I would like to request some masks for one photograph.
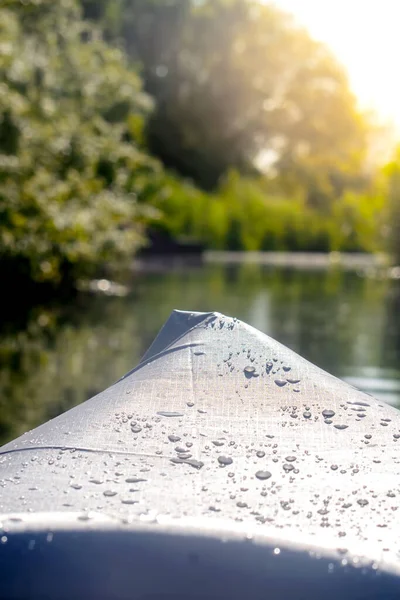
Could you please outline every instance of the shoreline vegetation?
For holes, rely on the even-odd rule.
[[[383,166],[372,150],[380,132],[372,117],[360,112],[343,69],[325,46],[316,42],[285,13],[272,5],[244,0],[61,0],[5,0],[0,8],[0,273],[4,281],[23,289],[40,284],[56,289],[76,287],[76,282],[123,271],[154,232],[173,240],[195,240],[209,252],[249,253],[245,260],[269,256],[278,263],[284,252],[297,252],[300,263],[325,252],[328,264],[338,262],[343,253],[364,253],[390,256],[395,264],[400,260],[400,150],[396,150],[391,161]]]
[[[110,279],[78,280],[78,290],[94,294],[124,296],[129,294],[135,286],[135,278],[142,275],[159,274],[196,271],[210,267],[219,268],[225,268],[234,270],[248,267],[254,269],[259,269],[266,273],[274,270],[289,273],[298,272],[327,274],[328,273],[354,273],[362,279],[366,278],[372,281],[400,281],[400,266],[394,265],[389,254],[379,253],[369,253],[311,252],[283,252],[279,251],[269,252],[243,252],[217,251],[207,250],[198,254],[181,254],[137,256],[131,266],[131,277],[124,280],[124,285]]]

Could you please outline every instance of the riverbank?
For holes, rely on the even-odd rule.
[[[218,251],[205,251],[201,253],[186,255],[176,254],[144,256],[133,260],[133,272],[155,272],[166,269],[194,267],[200,267],[206,264],[214,265],[232,265],[251,264],[269,267],[286,268],[310,271],[326,270],[332,268],[338,268],[348,271],[378,272],[382,275],[391,278],[395,278],[397,266],[390,268],[389,258],[386,254],[342,253],[337,252],[325,253],[283,252],[240,252]]]
[[[229,264],[241,264],[246,263],[282,267],[287,267],[310,270],[319,269],[325,269],[334,266],[339,266],[346,270],[355,270],[359,269],[388,267],[389,261],[387,255],[381,254],[351,253],[341,253],[337,252],[325,253],[283,252],[227,252],[209,251],[204,254],[204,259],[206,263]]]

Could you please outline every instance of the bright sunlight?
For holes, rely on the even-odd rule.
[[[274,0],[277,6],[292,13],[300,23],[308,29],[313,37],[328,44],[342,63],[347,68],[353,90],[358,97],[362,107],[375,109],[384,121],[391,121],[400,129],[400,79],[398,75],[398,58],[400,54],[400,37],[398,33],[400,18],[400,3],[396,0],[324,0]]]

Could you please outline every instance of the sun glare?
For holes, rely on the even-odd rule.
[[[374,109],[383,121],[392,123],[400,131],[400,78],[399,74],[400,40],[399,30],[400,16],[400,1],[393,0],[275,0],[275,5],[293,14],[299,22],[309,30],[313,37],[328,44],[348,72],[352,89],[357,96],[362,108]]]

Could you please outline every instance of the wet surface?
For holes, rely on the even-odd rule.
[[[335,269],[311,272],[280,267],[274,268],[248,264],[231,266],[206,265],[200,268],[184,268],[136,274],[127,296],[85,295],[77,297],[67,306],[35,306],[25,313],[16,305],[12,316],[8,313],[0,328],[0,444],[5,442],[96,394],[128,372],[136,365],[173,309],[216,310],[236,316],[265,332],[334,375],[347,379],[354,385],[392,404],[400,405],[400,282],[383,278],[372,272],[345,272]],[[297,394],[296,373],[282,369],[278,372],[272,359],[266,358],[265,363],[256,367],[249,359],[242,365],[249,385],[266,373]],[[207,359],[203,346],[193,348],[193,360],[201,362]],[[187,399],[187,408],[192,406],[192,400]],[[205,410],[200,403],[195,409]],[[143,427],[140,422],[132,427]]]
[[[238,523],[284,539],[298,537],[354,555],[357,551],[360,563],[399,564],[400,433],[400,414],[397,410],[356,390],[318,369],[289,350],[236,319],[211,314],[171,345],[180,350],[151,357],[130,375],[90,401],[3,448],[0,458],[0,513],[22,513],[28,511],[101,512],[121,521],[193,518]],[[294,384],[276,385],[275,377],[285,377],[289,367]],[[200,344],[207,352],[202,363],[193,353]],[[259,376],[248,378],[245,368],[251,362]],[[188,400],[205,407],[202,412],[187,406]],[[274,364],[270,374],[263,368],[268,360]],[[140,431],[133,435],[131,423],[140,424]]]

